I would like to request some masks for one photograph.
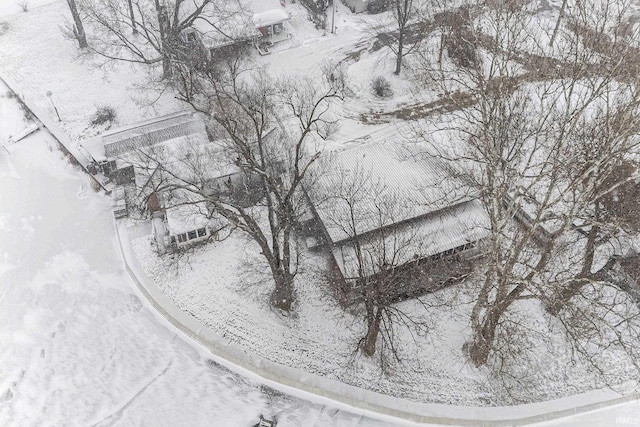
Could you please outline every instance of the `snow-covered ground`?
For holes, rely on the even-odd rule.
[[[90,137],[104,129],[97,129],[89,123],[98,108],[104,106],[112,107],[117,114],[115,125],[122,125],[184,109],[169,93],[162,94],[151,82],[156,77],[144,68],[126,63],[106,63],[105,59],[87,52],[80,52],[75,41],[64,36],[62,30],[71,18],[65,1],[57,0],[30,11],[0,18],[0,74],[6,75],[19,83],[22,93],[41,110],[47,113],[52,120],[58,120],[54,108],[57,108],[61,120],[60,125],[72,140]],[[13,0],[0,0],[1,4]],[[46,96],[51,91],[51,97]]]
[[[130,425],[143,426],[208,425],[230,427],[248,426],[256,421],[259,413],[279,416],[279,426],[303,427],[317,426],[380,427],[405,424],[370,419],[279,392],[253,379],[247,379],[215,362],[210,354],[185,339],[150,310],[123,270],[115,245],[108,198],[89,190],[87,179],[67,164],[53,146],[51,136],[42,131],[9,148],[12,155],[0,148],[0,426],[68,425]],[[635,425],[640,408],[637,402],[541,425],[609,426],[613,423]],[[0,141],[24,128],[25,123],[17,105],[0,89]]]
[[[279,392],[265,384],[241,376],[216,362],[207,351],[186,340],[151,309],[125,273],[116,247],[108,197],[93,192],[86,177],[67,164],[46,131],[39,132],[10,147],[11,156],[0,145],[0,426],[76,425],[124,425],[172,426],[179,425],[248,426],[257,422],[259,414],[278,417],[282,426],[357,426],[378,427],[394,425],[388,421],[377,421]],[[0,87],[0,143],[25,127],[25,122],[15,100],[7,98],[6,88]]]
[[[0,16],[13,15],[11,14],[27,13],[35,8],[60,0],[2,0],[0,3]],[[26,13],[23,9],[22,5],[26,6],[27,10]]]
[[[383,426],[391,423],[373,421],[271,390],[208,361],[212,355],[184,340],[152,311],[123,272],[115,249],[108,200],[91,192],[87,180],[65,164],[44,131],[10,148],[11,157],[0,145],[0,424],[21,425],[62,424],[81,425],[199,425],[242,426],[256,421],[258,413],[281,415],[282,426]],[[362,330],[361,321],[337,309],[325,293],[322,279],[312,268],[302,274],[306,278],[299,291],[305,302],[289,325],[277,320],[265,304],[268,289],[259,282],[237,295],[219,293],[220,288],[239,289],[245,278],[260,282],[254,274],[238,276],[238,271],[255,273],[255,267],[242,265],[233,254],[258,260],[251,245],[222,246],[181,259],[182,282],[171,283],[171,276],[158,277],[172,267],[153,260],[148,239],[134,242],[151,273],[170,296],[203,321],[257,353],[278,349],[275,359],[367,387],[420,400],[481,404],[492,403],[499,387],[462,362],[460,340],[443,339],[432,333],[429,353],[413,353],[418,344],[404,349],[412,370],[382,376],[373,363],[360,360],[349,366],[343,364]],[[114,106],[120,125],[181,108],[168,94],[155,103],[156,92],[140,86],[149,78],[140,68],[121,65],[98,69],[99,58],[78,54],[74,42],[63,37],[59,28],[68,13],[64,1],[30,0],[31,10],[23,14],[12,0],[0,0],[0,15],[15,14],[0,19],[0,70],[18,80],[26,95],[54,118],[53,101],[61,112],[62,126],[73,139],[95,133],[87,122],[99,105]],[[337,35],[323,35],[303,21],[294,22],[299,32],[291,48],[260,59],[273,73],[302,72],[318,67],[320,58],[340,60],[361,43],[362,18],[353,18],[340,4]],[[343,108],[352,115],[407,101],[409,95],[404,81],[389,76],[396,96],[387,102],[375,99],[369,91],[374,69],[389,74],[390,60],[382,53],[364,53],[348,70],[354,84],[354,95]],[[589,425],[640,424],[638,403],[629,404],[547,425]],[[4,97],[0,101],[0,142],[25,127],[14,103]],[[567,384],[559,371],[548,370],[543,360],[536,374],[546,380],[555,378],[560,384],[541,399],[589,388],[590,382]],[[439,326],[441,333],[463,324],[454,320],[465,312],[461,308]],[[218,254],[214,273],[203,276],[212,253]],[[340,137],[348,141],[352,128],[351,120],[341,131]],[[393,134],[396,128],[387,126],[376,131]],[[252,312],[250,320],[236,306]],[[266,343],[255,338],[262,333],[268,339]]]
[[[536,424],[537,427],[587,427],[636,426],[640,425],[640,401],[635,401],[627,403],[566,418],[543,423]]]

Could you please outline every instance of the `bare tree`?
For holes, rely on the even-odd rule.
[[[29,8],[29,1],[27,0],[19,0],[19,1],[15,3],[21,8],[22,12],[28,12]]]
[[[559,28],[563,18],[567,6],[568,0],[563,0],[555,26],[548,45],[552,46],[558,33]]]
[[[75,38],[78,42],[80,48],[83,49],[88,47],[87,40],[81,16],[75,0],[66,0],[71,13],[74,23],[72,28],[72,32]]]
[[[135,19],[135,14],[132,0],[127,0],[127,5],[128,5],[131,22],[132,32],[134,35],[138,33],[136,20]]]
[[[294,279],[297,272],[298,255],[294,240],[294,228],[298,220],[300,197],[300,185],[310,166],[318,158],[320,147],[317,143],[331,132],[336,120],[327,112],[331,103],[341,98],[344,87],[342,78],[336,70],[324,75],[325,79],[321,84],[309,77],[271,79],[262,70],[238,69],[238,61],[232,61],[230,68],[196,72],[188,67],[180,68],[177,78],[179,97],[207,117],[208,130],[212,139],[217,142],[218,150],[215,156],[223,158],[243,176],[252,181],[261,196],[251,204],[212,190],[208,180],[201,174],[184,175],[172,170],[168,164],[163,172],[172,178],[167,190],[178,189],[196,194],[210,205],[215,213],[226,219],[231,226],[246,233],[259,247],[269,266],[275,285],[271,300],[273,306],[285,312],[291,311],[294,298]]]
[[[414,44],[408,48],[405,46],[407,35],[410,30],[409,25],[410,21],[416,18],[418,14],[418,12],[413,0],[392,0],[391,3],[394,18],[397,24],[398,32],[393,34],[396,40],[395,44],[389,46],[396,56],[396,65],[394,73],[399,76],[402,68],[403,57],[412,51]]]
[[[607,262],[595,272],[593,270],[597,252],[623,232],[636,233],[640,230],[634,214],[637,210],[635,195],[638,187],[635,183],[638,167],[633,154],[637,152],[638,143],[636,135],[640,129],[637,117],[638,93],[631,93],[623,103],[625,97],[622,88],[616,87],[616,100],[606,99],[603,107],[598,108],[594,118],[584,119],[576,131],[570,154],[566,163],[569,176],[580,176],[581,180],[575,188],[575,198],[582,207],[576,214],[575,222],[581,232],[587,236],[584,245],[582,264],[580,270],[570,282],[557,287],[550,295],[547,307],[548,312],[557,316],[560,310],[589,283],[607,280],[608,275],[616,264],[617,258],[623,254],[614,251]]]
[[[219,30],[221,34],[220,23],[238,13],[239,6],[235,7],[233,2],[223,4],[212,0],[198,0],[194,1],[180,0],[163,1],[159,0],[128,0],[124,2],[117,0],[85,0],[82,7],[93,34],[89,48],[108,59],[146,64],[161,64],[164,78],[172,76],[172,62],[183,61],[189,50],[181,38],[181,33],[192,26],[198,20],[208,23],[213,31]]]
[[[553,274],[551,259],[562,254],[575,218],[587,207],[585,199],[571,196],[579,194],[589,176],[588,169],[573,175],[565,174],[567,158],[585,121],[597,119],[593,112],[603,97],[617,89],[616,78],[621,75],[621,65],[608,62],[606,67],[594,66],[604,62],[600,54],[589,47],[583,40],[584,31],[564,34],[564,48],[553,50],[554,58],[547,58],[549,48],[532,42],[528,15],[516,7],[483,6],[467,19],[469,27],[461,41],[471,53],[472,61],[431,61],[432,55],[425,55],[426,65],[453,107],[450,131],[458,134],[466,143],[465,148],[451,147],[443,154],[455,158],[468,167],[477,184],[491,224],[487,253],[487,267],[471,316],[473,337],[468,346],[470,357],[477,366],[485,365],[491,355],[505,346],[495,340],[509,338],[499,330],[506,324],[513,303],[529,299],[544,299],[541,289]],[[585,23],[598,36],[605,28],[593,28]],[[561,59],[556,66],[544,67],[545,61],[554,63]]]
[[[390,10],[390,14],[384,13],[380,19],[369,25],[369,32],[377,38],[376,43],[381,43],[391,51],[395,57],[395,65],[394,74],[399,75],[401,72],[404,58],[413,52],[419,46],[422,39],[426,34],[424,30],[426,23],[422,21],[423,17],[422,9],[412,0],[390,0],[387,6]]]
[[[399,349],[395,334],[399,326],[422,332],[428,330],[428,325],[403,311],[401,301],[434,290],[469,274],[470,270],[454,259],[443,258],[436,260],[427,256],[427,248],[434,245],[433,237],[425,229],[421,220],[415,218],[415,206],[419,201],[409,200],[405,190],[398,193],[389,187],[388,182],[373,172],[373,165],[364,163],[359,156],[367,152],[363,150],[358,152],[328,154],[320,163],[319,172],[321,177],[305,187],[325,230],[331,241],[327,243],[340,271],[330,275],[346,305],[355,303],[362,312],[366,325],[366,331],[356,346],[368,358],[378,353],[383,370],[387,365],[387,355],[399,360]],[[440,189],[429,189],[432,193]]]

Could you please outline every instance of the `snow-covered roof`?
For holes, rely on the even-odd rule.
[[[178,112],[135,123],[108,131],[96,137],[82,142],[81,146],[97,161],[112,159],[140,148],[182,139],[187,137],[204,141],[208,140],[204,123],[201,118],[190,112]]]
[[[262,27],[271,25],[283,22],[289,19],[289,16],[285,10],[281,7],[278,9],[267,10],[263,12],[254,14],[252,20],[256,27]]]
[[[209,214],[205,202],[196,202],[192,204],[180,205],[168,208],[165,211],[167,222],[167,227],[170,235],[176,235],[206,227],[210,223]]]
[[[360,215],[358,226],[358,235],[378,228],[425,215],[475,198],[475,194],[462,175],[440,157],[431,155],[420,148],[404,144],[372,143],[329,153],[315,170],[316,174],[312,184],[307,186],[307,190],[323,223],[333,243],[347,240],[352,237],[342,224],[336,222],[336,210],[348,210],[346,201],[331,197],[339,189],[352,184],[344,181],[354,180],[354,173],[366,177],[366,182],[361,183],[370,193],[375,192],[376,197],[363,197],[357,202],[365,205],[359,209],[374,212],[376,200],[392,201],[384,220],[374,215]]]
[[[210,48],[221,46],[240,40],[250,39],[261,35],[258,28],[286,21],[290,19],[288,14],[278,0],[242,0],[238,1],[214,2],[206,7],[203,15],[193,22],[192,27],[198,32],[205,47]],[[181,12],[185,16],[196,7],[192,4],[184,3]]]
[[[172,115],[159,117],[155,119],[141,123],[137,123],[127,128],[122,128],[103,134],[102,136],[105,146],[105,153],[107,157],[113,158],[142,147],[150,146],[186,136],[198,136],[206,139],[206,131],[204,123],[200,118],[188,112]]]
[[[380,233],[371,233],[360,238],[360,248],[363,254],[363,266],[365,275],[371,275],[377,271],[376,267],[386,261],[389,265],[396,266],[402,265],[416,258],[422,258],[438,254],[489,237],[489,223],[488,218],[480,202],[476,200],[470,200],[445,210],[439,211],[421,218],[411,223],[404,223]],[[345,279],[358,277],[359,266],[354,247],[349,241],[335,246],[332,251],[336,261]]]
[[[401,265],[414,259],[435,255],[483,239],[489,235],[489,222],[487,214],[468,180],[441,156],[431,154],[422,147],[400,143],[381,142],[377,141],[330,153],[318,163],[305,187],[313,205],[331,241],[333,254],[345,278],[358,277],[358,262],[353,244],[356,237],[366,260],[363,268],[368,276],[385,261],[390,265]]]
[[[106,161],[107,159],[105,152],[104,143],[101,136],[97,136],[83,141],[78,145],[88,152],[91,158],[97,162]]]

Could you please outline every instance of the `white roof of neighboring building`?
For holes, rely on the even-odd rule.
[[[262,27],[271,25],[283,22],[290,19],[288,13],[280,6],[279,9],[275,9],[269,10],[259,13],[254,14],[252,20],[256,27]]]
[[[124,129],[119,129],[111,133],[103,134],[103,140],[105,144],[105,153],[107,157],[112,158],[137,149],[143,147],[151,146],[156,144],[163,143],[186,136],[197,137],[207,140],[206,128],[203,121],[198,117],[190,113],[186,113],[178,116],[166,116],[160,117],[153,121],[146,123],[137,124],[131,127]]]
[[[248,0],[248,7],[253,11],[253,22],[257,27],[261,27],[271,25],[291,19],[279,0]]]
[[[360,215],[357,233],[361,234],[375,229],[428,214],[475,198],[474,192],[464,178],[454,168],[439,157],[430,155],[414,147],[402,144],[362,144],[361,145],[328,154],[323,160],[324,165],[330,164],[329,172],[323,170],[323,165],[315,169],[320,169],[315,181],[307,190],[328,233],[333,242],[343,241],[352,237],[343,227],[334,220],[336,210],[347,210],[346,202],[331,197],[354,173],[365,174],[367,178],[367,190],[371,193],[375,192],[376,200],[395,201],[388,204],[392,211],[382,220],[375,216]],[[375,204],[374,197],[362,199],[359,203]],[[360,210],[375,211],[376,206],[365,206]],[[320,200],[328,195],[330,199],[325,203]]]
[[[106,161],[107,159],[105,154],[104,143],[101,135],[85,140],[79,143],[79,146],[83,148],[89,154],[91,158],[97,162]]]
[[[204,141],[208,140],[204,123],[201,118],[190,112],[179,112],[135,123],[108,131],[96,137],[82,142],[81,146],[87,150],[94,160],[98,161],[115,158],[139,148],[146,147],[187,137],[194,138]]]
[[[360,243],[364,261],[363,266],[365,275],[374,274],[379,269],[375,268],[384,261],[393,266],[397,266],[407,263],[416,257],[421,258],[435,255],[460,246],[485,238],[489,236],[489,220],[480,202],[476,200],[471,200],[450,208],[423,217],[411,223],[405,223],[388,231],[384,231],[384,243],[376,232],[368,235],[361,239]],[[332,251],[344,278],[354,278],[359,277],[359,267],[354,248],[351,243],[347,242],[334,247]]]
[[[167,227],[170,235],[176,235],[206,227],[211,220],[208,218],[209,214],[205,202],[197,202],[193,204],[175,206],[166,209],[165,213],[167,221]]]

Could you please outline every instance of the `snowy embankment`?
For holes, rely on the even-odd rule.
[[[357,341],[365,333],[362,319],[341,309],[329,294],[329,288],[321,273],[317,260],[306,260],[303,271],[297,278],[297,304],[294,318],[282,320],[269,309],[267,302],[271,281],[267,275],[257,275],[262,261],[250,242],[239,236],[202,247],[174,259],[167,257],[160,258],[155,254],[151,235],[132,240],[134,251],[147,275],[179,308],[193,316],[228,342],[239,345],[249,353],[258,355],[270,361],[384,394],[416,401],[475,406],[489,406],[548,400],[599,388],[587,368],[581,365],[571,366],[569,355],[558,332],[548,328],[537,306],[531,305],[522,313],[530,318],[530,327],[540,331],[540,335],[551,334],[552,340],[526,342],[528,346],[544,345],[546,358],[524,358],[515,372],[521,375],[519,387],[505,383],[488,371],[470,366],[461,350],[467,332],[466,319],[469,308],[462,290],[448,289],[429,296],[425,301],[431,308],[427,310],[413,300],[402,303],[403,310],[414,315],[416,320],[431,326],[426,334],[412,336],[406,329],[398,328],[397,334],[402,360],[392,364],[389,373],[380,372],[376,361],[354,356]]]

